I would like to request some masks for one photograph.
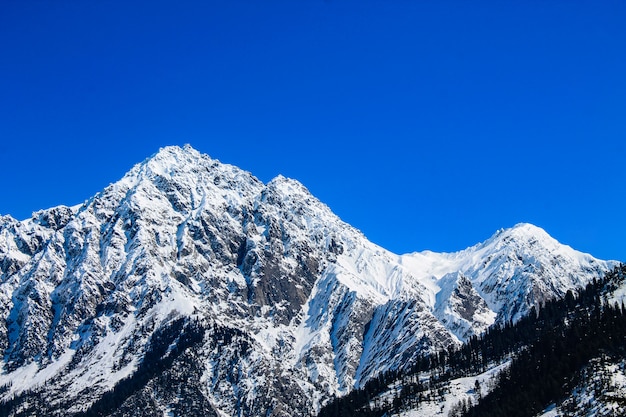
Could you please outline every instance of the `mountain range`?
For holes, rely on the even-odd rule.
[[[0,216],[0,350],[2,354],[0,397],[6,415],[126,415],[289,416],[315,415],[326,402],[361,387],[382,373],[410,369],[419,357],[457,347],[494,325],[514,324],[542,303],[582,288],[616,266],[617,262],[600,260],[559,243],[540,228],[524,223],[500,230],[484,242],[455,253],[420,252],[397,255],[369,241],[361,232],[344,222],[297,181],[279,176],[265,183],[237,167],[220,162],[189,147],[167,147],[137,165],[123,177],[77,207],[61,206],[35,212],[30,219],[19,221],[9,216]]]

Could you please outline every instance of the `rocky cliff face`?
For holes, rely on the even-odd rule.
[[[3,354],[0,396],[14,410],[64,415],[98,408],[103,415],[257,415],[311,415],[328,397],[345,393],[382,371],[407,366],[416,355],[460,343],[498,321],[517,320],[536,303],[582,285],[612,265],[559,244],[540,229],[524,224],[499,232],[484,243],[454,254],[419,253],[397,256],[368,241],[360,232],[343,222],[296,181],[279,176],[265,185],[248,173],[187,148],[167,147],[131,170],[126,176],[80,206],[45,209],[24,222],[5,216],[0,218],[0,350]]]

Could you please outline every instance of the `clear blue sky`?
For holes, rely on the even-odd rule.
[[[484,240],[498,229],[522,222],[535,223],[562,242],[601,258],[626,260],[626,1],[570,1],[298,0],[148,1],[2,0],[0,8],[0,211],[23,220],[33,211],[61,204],[73,205],[84,201],[164,145],[187,143],[221,161],[242,167],[266,182],[279,173],[299,180],[343,219],[363,231],[369,239],[399,254],[416,250],[455,251]]]

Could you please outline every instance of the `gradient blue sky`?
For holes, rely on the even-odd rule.
[[[163,146],[187,143],[221,161],[242,167],[266,182],[279,173],[299,180],[343,219],[363,231],[369,239],[397,253],[421,250],[456,251],[488,238],[495,231],[524,221],[536,224],[562,242],[601,258],[626,260],[626,1],[385,1],[381,0],[281,1],[152,1],[2,0],[0,6],[0,212],[23,220],[36,210],[61,204],[74,205],[87,199]]]

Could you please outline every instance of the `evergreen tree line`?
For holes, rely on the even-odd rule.
[[[623,265],[607,275],[604,281],[605,287],[594,288],[590,291],[585,291],[577,297],[570,293],[562,300],[550,304],[550,308],[543,309],[548,316],[546,322],[555,325],[542,327],[540,337],[536,341],[517,355],[507,370],[500,374],[493,390],[462,415],[472,417],[496,417],[500,416],[515,417],[533,416],[545,409],[548,405],[565,399],[572,389],[581,383],[581,370],[593,359],[603,355],[619,358],[626,358],[626,308],[623,304],[611,305],[602,302],[601,293],[623,282],[626,271],[626,267]]]
[[[521,376],[522,381],[516,381],[517,369],[536,368],[538,374],[532,376],[552,385],[545,396],[537,396],[533,400],[538,408],[549,398],[554,398],[574,383],[573,372],[578,371],[600,349],[617,349],[621,346],[625,346],[624,307],[603,305],[601,296],[615,289],[623,282],[626,275],[626,267],[621,265],[600,279],[595,279],[576,295],[571,290],[561,299],[550,300],[514,324],[510,322],[503,325],[494,326],[480,336],[474,336],[460,348],[415,358],[411,367],[405,371],[395,370],[380,374],[360,388],[330,402],[320,410],[318,417],[352,416],[379,417],[392,412],[415,408],[422,402],[442,399],[446,392],[445,383],[452,379],[480,374],[509,358],[514,357],[511,367],[498,381],[492,393],[482,399],[478,405],[468,404],[460,409],[458,415],[479,416],[511,416],[532,414],[514,414],[523,410],[530,410],[529,406],[521,407],[534,395],[531,391],[515,405],[510,405],[516,410],[495,414],[487,412],[493,408],[496,412],[506,406],[494,404],[503,401],[505,394],[517,398],[521,396],[510,393],[527,386],[530,375]],[[430,375],[427,380],[420,380],[420,374]],[[561,383],[562,391],[555,390],[557,382]],[[545,379],[546,372],[554,376]],[[569,375],[567,381],[562,379]]]

